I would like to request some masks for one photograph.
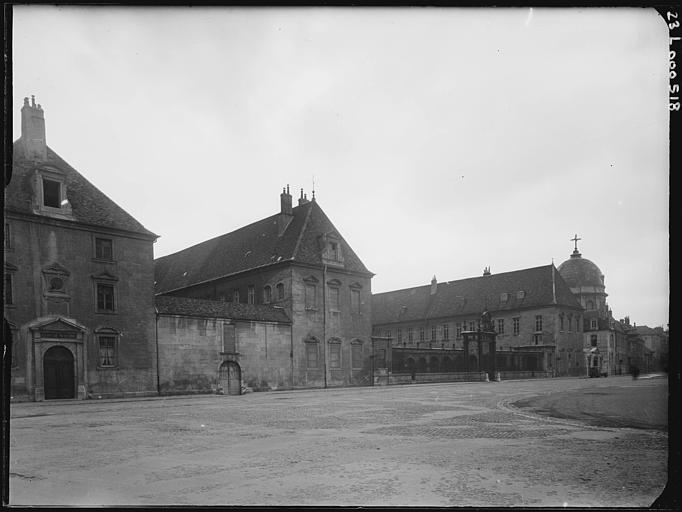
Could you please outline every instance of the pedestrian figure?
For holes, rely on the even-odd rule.
[[[640,371],[638,367],[637,366],[633,366],[631,371],[633,380],[635,380],[638,378]]]

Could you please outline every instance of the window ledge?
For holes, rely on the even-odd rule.
[[[118,262],[115,260],[105,259],[93,257],[92,260],[93,262],[102,263],[113,264]]]
[[[110,311],[96,310],[95,313],[98,314],[110,315],[114,315],[118,314],[118,311]]]
[[[99,371],[116,370],[120,369],[118,365],[112,366],[102,366],[98,365],[96,369]]]

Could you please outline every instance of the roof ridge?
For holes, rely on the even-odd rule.
[[[552,264],[548,264],[539,266],[509,271],[483,276],[475,276],[464,278],[437,282],[437,285],[447,285],[475,279],[481,279],[486,278],[488,279],[503,275],[530,271],[544,269],[552,266]],[[374,296],[382,294],[393,293],[402,291],[415,290],[422,288],[430,288],[431,285],[427,284],[425,285],[419,285],[411,287],[407,287],[395,290],[391,290],[384,292],[379,292],[371,294]]]

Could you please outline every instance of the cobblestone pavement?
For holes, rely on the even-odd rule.
[[[561,410],[561,392],[574,407],[581,390],[607,402],[619,393],[627,392],[630,402],[650,400],[652,392],[665,403],[667,380],[660,378],[634,381],[623,376],[604,379],[555,379],[490,383],[459,383],[258,393],[236,396],[175,397],[134,400],[69,401],[11,404],[10,503],[16,505],[291,505],[492,506],[649,506],[663,490],[666,480],[668,434],[664,428],[626,428],[621,413],[619,427],[591,425],[570,417],[550,418],[517,406],[532,397],[550,397],[555,410]]]

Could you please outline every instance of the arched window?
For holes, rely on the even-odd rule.
[[[266,304],[270,303],[272,299],[272,290],[270,286],[269,285],[264,287],[263,294],[263,302]]]
[[[280,300],[284,299],[284,287],[283,283],[279,283],[276,285],[277,295],[277,299]]]

